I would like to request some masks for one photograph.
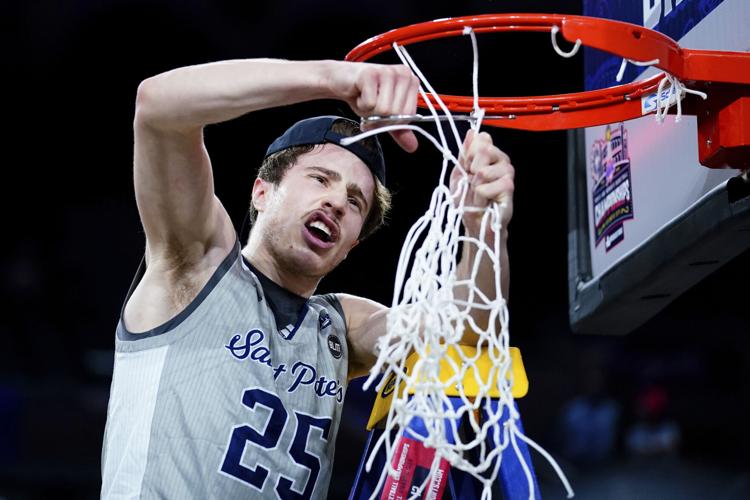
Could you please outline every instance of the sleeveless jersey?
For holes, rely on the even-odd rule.
[[[126,330],[121,317],[116,331],[115,360],[102,457],[102,498],[187,499],[290,498],[325,498],[330,480],[335,442],[346,389],[348,358],[345,321],[340,305],[334,295],[314,296],[302,303],[295,323],[277,325],[273,307],[286,299],[276,289],[273,301],[268,287],[278,286],[253,271],[242,256],[238,242],[191,304],[174,318],[147,333],[133,334]]]

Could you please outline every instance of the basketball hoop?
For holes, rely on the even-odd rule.
[[[410,25],[373,37],[354,48],[345,58],[350,61],[365,61],[392,48],[394,44],[403,46],[434,39],[463,35],[467,27],[478,33],[503,32],[552,32],[553,40],[558,31],[569,42],[609,52],[635,63],[649,63],[694,89],[710,94],[707,100],[692,99],[678,112],[698,116],[699,160],[703,165],[713,168],[750,168],[750,53],[689,49],[681,48],[676,41],[656,31],[629,23],[585,16],[548,14],[486,14],[481,15],[442,19]],[[634,119],[659,110],[645,105],[659,95],[659,85],[665,75],[657,75],[649,79],[592,91],[557,95],[522,97],[479,97],[478,104],[486,113],[483,123],[491,126],[540,131],[586,127]],[[471,113],[474,108],[473,96],[438,95],[453,113]],[[420,108],[428,108],[421,96],[417,102]],[[684,86],[677,93],[677,103],[683,96]],[[433,106],[437,102],[430,96]]]
[[[462,145],[454,120],[469,120],[477,133],[482,124],[529,130],[555,130],[598,125],[627,120],[654,113],[660,121],[674,103],[678,113],[698,114],[699,138],[721,138],[719,149],[700,154],[702,163],[714,167],[748,163],[750,139],[750,55],[736,52],[694,51],[680,48],[674,40],[654,31],[626,23],[579,16],[532,14],[502,14],[443,19],[396,29],[366,41],[347,54],[347,61],[365,61],[391,48],[420,81],[418,106],[429,110],[429,116],[415,115],[369,116],[362,121],[376,127],[342,140],[342,145],[393,130],[411,130],[426,137],[443,155],[441,172],[427,211],[410,229],[400,255],[386,333],[376,342],[377,359],[363,388],[375,383],[383,404],[373,409],[370,424],[381,423],[381,433],[372,435],[360,471],[375,471],[375,482],[359,498],[415,498],[444,490],[448,469],[463,473],[481,487],[468,497],[490,499],[495,480],[505,474],[503,485],[522,477],[514,498],[536,498],[538,489],[528,454],[528,446],[545,456],[572,498],[573,490],[556,461],[524,433],[515,400],[520,394],[518,366],[509,343],[509,313],[502,289],[503,265],[501,239],[504,204],[479,208],[467,203],[469,177],[460,162]],[[666,72],[646,80],[588,92],[534,97],[478,97],[478,54],[475,34],[501,31],[550,32],[554,49],[563,57],[573,56],[581,45],[613,52],[634,65],[655,65]],[[470,35],[474,53],[473,96],[452,96],[437,93],[404,47],[413,43],[457,35]],[[461,226],[465,213],[483,211],[479,236],[462,235]],[[458,272],[459,247],[474,252],[474,264],[468,277]],[[492,272],[482,275],[494,283],[493,292],[478,286],[479,259],[490,259]],[[459,344],[467,331],[478,338],[476,349],[466,349]],[[575,46],[568,52],[561,51],[555,40],[558,32]],[[487,311],[491,320],[480,326],[470,312]],[[438,137],[411,123],[433,121]],[[694,100],[683,108],[681,102],[687,93],[700,95],[705,101]],[[451,187],[447,181],[457,171],[459,181]],[[454,140],[459,153],[451,151],[449,139]],[[699,90],[710,88],[712,99]],[[731,122],[731,132],[721,128]],[[447,120],[447,129],[438,125]]]

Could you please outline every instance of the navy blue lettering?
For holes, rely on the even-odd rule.
[[[254,469],[243,465],[241,461],[248,441],[263,449],[276,449],[288,421],[288,414],[281,400],[275,395],[258,388],[254,388],[245,391],[242,398],[243,405],[253,410],[257,403],[270,409],[271,413],[266,422],[263,435],[248,425],[235,427],[230,439],[229,445],[221,467],[221,471],[262,492],[271,469],[260,465],[264,457],[262,453],[253,457],[252,463],[256,464]],[[290,458],[297,464],[309,470],[309,474],[303,484],[299,484],[300,492],[292,489],[293,481],[276,470],[279,476],[276,486],[276,492],[281,499],[307,499],[312,498],[321,468],[321,459],[324,455],[325,446],[308,438],[313,427],[320,430],[320,441],[328,442],[332,419],[294,412],[296,428],[292,442],[288,451]],[[308,440],[313,449],[307,450]]]
[[[248,359],[266,366],[272,369],[274,382],[278,379],[281,374],[289,371],[284,363],[274,368],[270,349],[266,346],[259,344],[265,339],[265,335],[259,328],[248,331],[244,336],[238,334],[233,336],[228,344],[224,346],[234,358],[241,360]],[[302,386],[309,386],[318,397],[334,397],[338,403],[342,403],[344,390],[339,381],[330,380],[323,376],[318,377],[316,367],[298,360],[290,370],[294,380],[288,388],[288,392],[293,392]]]
[[[287,413],[279,397],[256,388],[245,391],[242,400],[243,405],[251,409],[255,408],[256,403],[270,409],[271,413],[266,422],[264,433],[261,434],[251,427],[247,425],[235,427],[231,437],[227,452],[221,467],[222,471],[256,488],[261,491],[269,472],[268,469],[259,464],[253,469],[242,464],[241,459],[248,441],[264,449],[272,449],[276,447],[287,419]]]
[[[280,364],[277,368],[274,369],[274,380],[276,380],[280,374],[287,371],[285,366],[284,364]]]
[[[294,392],[300,384],[304,385],[308,385],[312,384],[315,379],[317,375],[315,368],[300,361],[294,364],[291,371],[293,375],[297,374],[297,369],[300,367],[299,373],[293,384],[289,387],[288,392]],[[306,380],[305,375],[310,375]]]
[[[250,358],[261,363],[265,364],[270,367],[272,367],[270,356],[270,350],[266,347],[258,347],[252,351]]]
[[[262,331],[255,329],[245,333],[245,344],[237,345],[242,338],[242,336],[238,334],[233,336],[229,344],[225,346],[236,359],[245,359],[250,353],[250,348],[258,344],[264,339],[264,335]]]
[[[340,384],[336,392],[336,398],[337,402],[341,403],[343,400],[343,388]]]
[[[325,395],[334,396],[335,396],[337,391],[336,391],[338,384],[336,381],[328,381],[328,383],[326,387]]]
[[[314,386],[314,390],[317,395],[320,396],[324,396],[325,394],[323,387],[326,382],[326,378],[324,377],[320,377],[316,382]]]
[[[310,471],[304,490],[300,493],[292,489],[293,482],[288,478],[281,476],[276,487],[276,491],[282,500],[298,500],[311,498],[321,469],[321,457],[306,450],[306,446],[311,427],[315,427],[321,430],[321,439],[327,442],[331,425],[332,419],[315,417],[302,413],[294,412],[298,423],[298,427],[288,453],[296,463],[306,468]]]

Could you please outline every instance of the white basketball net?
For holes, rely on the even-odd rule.
[[[514,450],[528,481],[530,498],[536,498],[531,470],[519,448],[518,440],[522,440],[545,456],[556,470],[571,497],[573,493],[567,480],[553,459],[538,445],[522,434],[511,389],[513,383],[509,347],[509,317],[506,301],[502,294],[501,224],[504,205],[495,204],[489,208],[467,207],[468,175],[457,159],[462,154],[462,141],[451,114],[404,48],[393,44],[398,57],[421,79],[420,93],[437,125],[438,138],[413,125],[392,125],[369,131],[341,142],[350,143],[378,133],[399,129],[410,129],[428,138],[443,154],[442,169],[428,209],[410,229],[402,249],[396,275],[392,305],[387,322],[387,333],[377,341],[378,358],[366,383],[366,389],[382,374],[378,391],[391,376],[395,376],[395,391],[383,433],[375,445],[366,465],[368,472],[378,451],[385,447],[388,464],[372,497],[377,498],[388,474],[396,476],[392,461],[396,446],[413,417],[422,418],[426,432],[418,438],[428,447],[436,449],[429,477],[433,477],[442,458],[452,466],[474,476],[483,486],[482,499],[490,498],[492,485],[497,479],[503,451],[510,447]],[[478,106],[478,55],[475,35],[469,27],[463,33],[470,35],[474,52],[473,82],[474,102],[472,128],[478,132],[484,112]],[[467,329],[479,336],[477,355],[468,356],[459,349],[460,363],[445,356],[449,348],[458,344]],[[489,259],[494,273],[494,288],[486,294],[476,286],[480,259]],[[480,234],[475,238],[460,234],[464,213],[482,212]],[[470,277],[462,279],[456,274],[460,246],[476,255]],[[440,122],[440,116],[425,93],[430,93],[447,120],[453,140],[458,147],[458,154],[453,154]],[[488,377],[481,377],[476,367],[480,350],[490,357],[492,367]],[[467,372],[480,382],[476,395],[466,395],[462,382]],[[458,387],[461,404],[455,409],[446,394],[448,387]],[[477,324],[470,314],[476,310],[489,312],[487,327]],[[440,360],[449,362],[455,375],[441,381]],[[449,188],[450,167],[459,170],[460,178],[454,191]],[[418,361],[407,374],[406,359],[412,353],[418,353]],[[459,434],[456,423],[463,418],[471,432]],[[410,498],[419,498],[427,484],[426,480]],[[497,403],[491,406],[491,390]],[[485,418],[477,417],[483,410]]]

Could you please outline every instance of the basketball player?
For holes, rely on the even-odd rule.
[[[338,265],[358,243],[381,224],[389,204],[382,153],[376,140],[341,147],[338,138],[358,132],[355,123],[334,117],[318,117],[297,123],[272,144],[252,190],[251,217],[255,220],[248,240],[243,247],[223,206],[214,194],[211,164],[203,140],[203,127],[261,109],[321,98],[343,99],[358,116],[415,113],[418,82],[405,67],[329,61],[307,62],[240,60],[180,68],[143,81],[138,90],[134,127],[135,140],[134,177],[137,204],[146,236],[145,264],[130,291],[117,327],[115,363],[104,443],[102,498],[232,499],[237,498],[326,498],[330,477],[336,436],[348,379],[365,374],[374,361],[374,343],[385,330],[386,307],[366,299],[342,294],[314,295],[319,280]],[[464,163],[472,175],[471,204],[482,206],[500,200],[507,204],[505,228],[512,208],[513,167],[487,134],[467,135]],[[410,153],[418,146],[413,132],[394,132],[395,141]],[[466,232],[478,235],[478,218],[465,218]],[[467,251],[460,263],[466,274],[474,257]]]

